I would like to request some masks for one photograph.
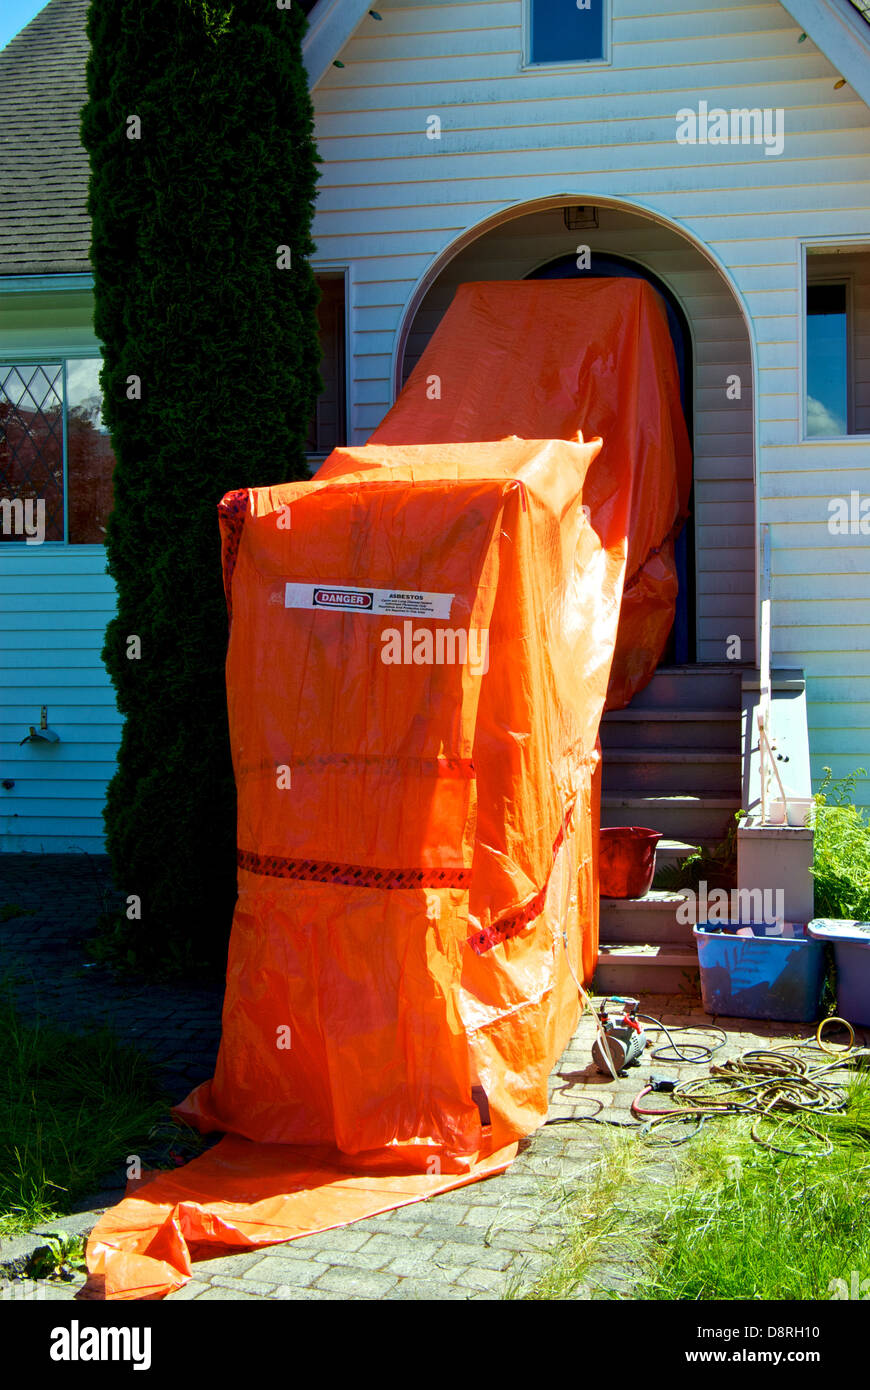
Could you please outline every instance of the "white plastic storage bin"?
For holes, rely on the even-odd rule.
[[[808,933],[815,939],[833,946],[837,979],[837,1013],[853,1025],[870,1026],[870,923],[844,919],[813,919],[807,926]]]

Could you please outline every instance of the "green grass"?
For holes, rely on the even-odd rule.
[[[679,1166],[673,1180],[661,1180],[662,1149],[635,1136],[606,1146],[594,1173],[575,1189],[573,1226],[569,1240],[554,1252],[550,1266],[526,1298],[569,1298],[583,1279],[595,1283],[596,1273],[619,1265],[632,1276],[632,1298],[654,1300],[828,1300],[838,1279],[849,1286],[852,1270],[863,1280],[870,1277],[870,1077],[863,1072],[848,1085],[849,1105],[842,1114],[813,1117],[808,1123],[831,1138],[834,1148],[828,1157],[790,1157],[769,1152],[751,1140],[749,1118],[731,1117],[709,1122],[696,1138],[674,1151]],[[768,1127],[762,1133],[787,1148],[805,1147],[820,1154],[821,1142],[808,1132],[798,1143],[794,1131]]]
[[[0,923],[4,923],[17,917],[22,916],[30,916],[35,915],[34,910],[23,907],[17,904],[8,903],[0,905]]]
[[[731,1119],[711,1125],[688,1148],[680,1182],[660,1212],[644,1278],[636,1288],[635,1297],[666,1300],[749,1299],[825,1300],[831,1297],[832,1280],[849,1278],[854,1269],[862,1279],[870,1275],[870,1088],[863,1077],[850,1087],[849,1110],[838,1116],[814,1117],[812,1125],[833,1138],[834,1150],[830,1157],[798,1158],[774,1155],[752,1142],[746,1119]],[[784,1147],[794,1146],[794,1131],[785,1130],[781,1141]],[[806,1143],[819,1149],[818,1141],[807,1135]]]
[[[599,1129],[600,1155],[573,1183],[562,1199],[569,1215],[567,1235],[552,1252],[550,1260],[538,1278],[529,1286],[523,1288],[521,1276],[517,1276],[507,1285],[506,1298],[547,1301],[576,1298],[581,1285],[589,1283],[595,1288],[605,1270],[636,1268],[649,1236],[649,1224],[644,1207],[649,1204],[637,1195],[650,1189],[643,1185],[643,1170],[649,1166],[649,1152],[637,1140],[633,1131]]]
[[[74,1200],[97,1189],[106,1175],[120,1168],[129,1154],[141,1153],[168,1110],[146,1060],[104,1029],[84,1037],[72,1036],[46,1022],[35,1024],[20,1021],[7,994],[0,995],[0,1235],[16,1235],[67,1211]]]
[[[831,769],[825,768],[823,781],[815,797],[814,862],[814,913],[820,917],[870,920],[870,816],[854,804],[855,787],[859,779],[866,775],[863,768],[843,779],[833,780]]]

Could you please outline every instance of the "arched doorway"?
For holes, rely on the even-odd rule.
[[[692,421],[692,359],[690,329],[684,313],[674,295],[658,276],[624,256],[595,252],[588,267],[579,267],[577,255],[561,256],[538,267],[527,275],[526,279],[586,279],[611,277],[642,279],[655,289],[664,302],[679,375],[681,402],[690,440],[693,436]],[[684,664],[695,660],[695,575],[692,526],[686,525],[676,540],[674,550],[679,585],[674,624],[661,664]],[[689,501],[689,517],[693,514],[693,488]]]
[[[644,210],[609,200],[581,196],[546,199],[508,208],[460,234],[425,273],[408,302],[395,337],[392,393],[397,393],[415,365],[461,282],[524,279],[558,261],[576,263],[578,237],[590,246],[593,264],[601,274],[608,264],[647,278],[662,296],[681,329],[686,415],[695,458],[692,515],[686,529],[686,661],[719,664],[736,660],[750,665],[755,657],[756,605],[755,435],[752,350],[746,317],[735,291],[710,254],[677,227]],[[571,229],[570,214],[580,203],[595,222],[580,233]],[[736,373],[742,384],[742,399],[732,400],[725,392]]]

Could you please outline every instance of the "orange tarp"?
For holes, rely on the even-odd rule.
[[[580,1004],[573,974],[588,981],[597,960],[598,725],[607,694],[634,525],[658,544],[673,523],[679,503],[673,437],[650,405],[647,426],[624,430],[605,470],[601,440],[578,440],[577,414],[586,399],[575,382],[574,418],[561,408],[563,390],[542,370],[537,393],[555,398],[554,421],[574,438],[391,444],[391,431],[424,430],[428,398],[414,376],[372,445],[335,451],[315,480],[231,494],[220,504],[224,574],[231,623],[227,665],[229,721],[238,793],[239,896],[230,945],[221,1047],[214,1078],[193,1091],[176,1113],[202,1129],[228,1131],[219,1147],[179,1172],[155,1177],[104,1217],[88,1242],[91,1295],[157,1298],[188,1278],[192,1259],[233,1246],[273,1243],[372,1214],[506,1167],[516,1141],[546,1117],[548,1074],[576,1025]],[[635,397],[667,402],[634,380],[658,374],[655,301],[633,282],[624,315],[608,316],[584,359],[576,344],[593,319],[579,317],[565,351],[570,361],[621,381],[632,421],[641,420]],[[545,335],[541,325],[523,349],[530,379]],[[471,286],[467,332],[480,332],[478,290]],[[455,365],[444,353],[440,411]],[[536,320],[507,288],[528,334]]]
[[[629,492],[628,560],[626,583],[607,705],[622,708],[652,676],[672,627],[677,590],[673,543],[686,517],[692,474],[691,450],[681,406],[678,371],[662,299],[641,280],[608,277],[598,279],[478,282],[461,285],[397,401],[370,441],[388,444],[500,439],[512,434],[525,438],[602,438],[603,444],[591,480],[608,479],[614,491]],[[318,476],[336,466],[334,454]]]

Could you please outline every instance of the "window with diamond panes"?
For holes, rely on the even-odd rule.
[[[40,503],[44,506],[44,540],[76,544],[102,543],[111,506],[114,460],[109,433],[102,419],[102,398],[99,384],[100,358],[72,359],[56,364],[0,364],[0,499],[10,499],[0,518],[0,541],[25,541],[21,520],[26,517],[31,535]],[[66,491],[64,487],[64,458],[66,465]]]
[[[39,510],[44,509],[44,540],[64,541],[63,430],[63,364],[19,364],[14,366],[0,366],[0,497],[13,505],[4,509],[0,518],[0,541],[25,541],[24,518],[31,517],[30,530]]]
[[[68,540],[72,543],[104,543],[106,526],[113,500],[112,481],[115,461],[108,429],[102,417],[102,395],[99,383],[100,359],[70,360],[66,362]]]

